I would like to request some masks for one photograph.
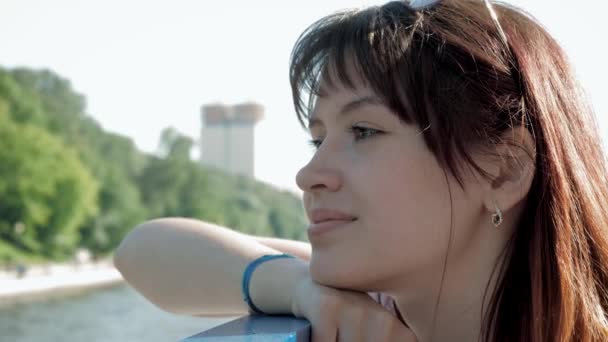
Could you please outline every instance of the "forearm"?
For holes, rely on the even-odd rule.
[[[311,246],[309,243],[300,241],[288,240],[279,238],[255,236],[247,235],[253,238],[260,243],[266,246],[279,251],[293,255],[299,258],[307,261],[310,260],[311,254]]]
[[[183,314],[199,315],[204,314],[233,314],[247,312],[247,307],[242,297],[241,288],[242,275],[245,268],[252,260],[264,254],[276,254],[280,252],[258,242],[252,237],[221,227],[204,222],[186,219],[169,218],[150,221],[139,226],[127,235],[115,253],[115,264],[128,282],[151,302],[168,311]],[[283,260],[274,260],[265,265],[261,264],[252,277],[250,287],[255,304],[263,310],[267,309],[269,313],[289,313],[289,288],[278,285],[292,283],[307,266],[303,261],[284,262]]]

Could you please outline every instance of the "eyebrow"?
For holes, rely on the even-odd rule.
[[[362,107],[373,105],[383,105],[384,101],[375,96],[365,96],[353,100],[343,105],[339,112],[338,111],[338,116],[344,116]],[[319,125],[323,125],[322,121],[316,116],[310,116],[308,123],[308,128],[309,130],[314,127]]]

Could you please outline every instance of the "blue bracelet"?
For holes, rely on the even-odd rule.
[[[256,259],[249,264],[246,268],[243,274],[242,283],[242,289],[244,300],[248,305],[251,312],[263,315],[264,313],[255,306],[252,301],[249,292],[249,285],[250,279],[254,270],[258,266],[262,263],[273,259],[284,258],[295,258],[294,256],[287,254],[277,254],[273,255],[264,255]]]

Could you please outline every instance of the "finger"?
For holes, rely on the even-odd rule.
[[[412,342],[417,341],[412,331],[393,315],[383,313],[381,314],[376,314],[368,318],[369,324],[369,328],[364,331],[365,335],[364,342],[392,342],[396,341],[403,342]]]
[[[414,333],[410,329],[404,328],[405,330],[398,331],[394,332],[392,336],[390,337],[392,342],[393,341],[412,342],[418,342],[417,338]]]
[[[351,324],[348,326],[339,328],[338,333],[338,337],[337,342],[365,342],[364,337],[363,330],[359,324]]]
[[[338,341],[338,332],[335,325],[322,324],[311,324],[311,342],[334,342]]]
[[[338,342],[365,342],[364,333],[365,329],[369,329],[368,324],[365,320],[365,316],[363,310],[358,308],[351,308],[349,311],[344,313],[341,318],[340,322],[338,326]]]
[[[385,331],[387,332],[386,339],[381,341],[394,342],[392,341],[409,342],[417,342],[417,339],[413,331],[406,326],[399,320],[395,319],[387,328]]]

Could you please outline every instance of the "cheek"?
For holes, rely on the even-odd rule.
[[[339,287],[365,291],[378,289],[391,280],[404,276],[413,278],[423,272],[440,270],[443,262],[449,236],[450,214],[450,202],[444,172],[431,160],[419,160],[412,162],[384,159],[381,163],[368,163],[369,166],[356,168],[352,175],[354,179],[365,179],[365,182],[351,183],[348,189],[360,219],[356,231],[343,236],[332,244],[314,249],[311,265],[311,275],[315,281],[328,286]]]
[[[442,263],[449,237],[450,223],[450,198],[444,172],[432,157],[423,157],[412,160],[395,160],[376,170],[381,173],[370,179],[376,180],[366,184],[369,201],[364,204],[366,213],[373,224],[370,228],[370,245],[374,250],[369,252],[388,256],[401,266],[401,271],[406,272],[432,268]]]

